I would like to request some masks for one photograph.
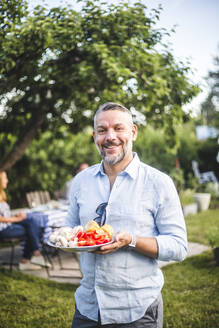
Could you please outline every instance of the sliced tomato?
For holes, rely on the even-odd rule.
[[[93,235],[93,237],[96,241],[97,240],[100,238],[100,234],[96,233]]]
[[[87,246],[95,246],[96,244],[95,240],[89,239],[87,242]]]
[[[104,243],[107,243],[111,241],[113,239],[111,238],[106,238],[104,241]]]
[[[86,235],[90,237],[93,237],[96,232],[95,230],[93,231],[86,232]]]
[[[77,242],[78,246],[87,246],[87,240],[80,240],[79,242],[78,240],[78,244]]]
[[[104,243],[100,240],[96,240],[96,245],[100,245]]]
[[[75,237],[80,238],[84,233],[84,232],[80,230],[76,233]]]
[[[78,238],[79,242],[81,240],[87,240],[89,237],[86,232],[82,232],[84,233]]]
[[[78,246],[89,246],[100,245],[108,242],[112,240],[108,235],[107,233],[103,233],[102,230],[99,234],[97,231],[91,231],[89,232],[80,232],[82,233],[78,235]]]
[[[105,237],[103,238],[98,238],[100,239],[96,240],[96,243],[97,245],[105,243],[105,239],[106,241]]]

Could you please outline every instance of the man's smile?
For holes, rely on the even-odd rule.
[[[103,143],[102,145],[106,147],[110,147],[117,146],[121,145],[121,141],[116,142],[118,143],[114,142],[106,141],[108,142]]]
[[[110,149],[108,150],[113,149],[111,150],[115,149],[117,149],[120,145],[121,147],[121,143],[119,144],[106,144],[102,145],[102,148],[105,149]]]

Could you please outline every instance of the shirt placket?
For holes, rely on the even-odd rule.
[[[101,174],[99,182],[99,186],[100,192],[104,197],[105,202],[109,202],[110,196],[111,194],[110,189],[110,185],[108,177],[106,174]],[[99,275],[99,270],[101,266],[101,257],[97,255],[96,257],[95,266],[95,284],[94,282],[96,294],[98,295],[99,284],[100,280]],[[108,210],[108,206],[107,204],[106,211],[106,220],[107,222]]]
[[[110,206],[114,199],[117,197],[118,193],[119,186],[121,185],[123,177],[118,175],[113,185],[113,187],[111,191],[110,190],[110,184],[107,175],[104,175],[104,177],[102,177],[103,181],[101,188],[101,189],[107,196],[106,201],[108,201],[108,205],[106,207],[106,223],[108,222],[108,218],[110,215]],[[95,288],[97,295],[98,293],[99,284],[100,280],[99,275],[99,270],[101,266],[101,257],[99,256],[96,257],[95,270]]]
[[[121,187],[122,179],[123,177],[119,175],[118,175],[109,194],[108,202],[108,206],[107,204],[105,211],[106,209],[106,223],[110,222],[109,221],[108,219],[110,216],[110,209],[112,202],[118,197],[119,189],[120,185]]]

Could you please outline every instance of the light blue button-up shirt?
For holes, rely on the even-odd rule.
[[[119,173],[111,191],[108,177],[104,172],[102,163],[93,166],[81,172],[74,178],[71,189],[69,212],[65,224],[71,226],[81,225],[85,226],[88,221],[98,216],[95,212],[98,205],[104,202],[109,202],[106,211],[106,222],[112,226],[115,233],[121,230],[127,231],[138,236],[155,237],[158,244],[158,260],[167,261],[173,260],[180,261],[185,258],[187,251],[187,244],[186,229],[182,210],[176,189],[170,177],[163,173],[141,162],[135,153],[134,158],[124,171]],[[144,314],[149,305],[158,297],[164,282],[163,275],[157,264],[157,260],[148,257],[137,252],[130,247],[126,247],[115,252],[104,255],[82,252],[80,258],[83,277],[80,285],[75,294],[75,298],[78,310],[83,315],[97,322],[99,309],[102,324],[121,323],[128,323],[140,319]]]

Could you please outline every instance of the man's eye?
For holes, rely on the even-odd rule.
[[[99,129],[96,131],[100,134],[105,132],[105,130],[103,129]]]

